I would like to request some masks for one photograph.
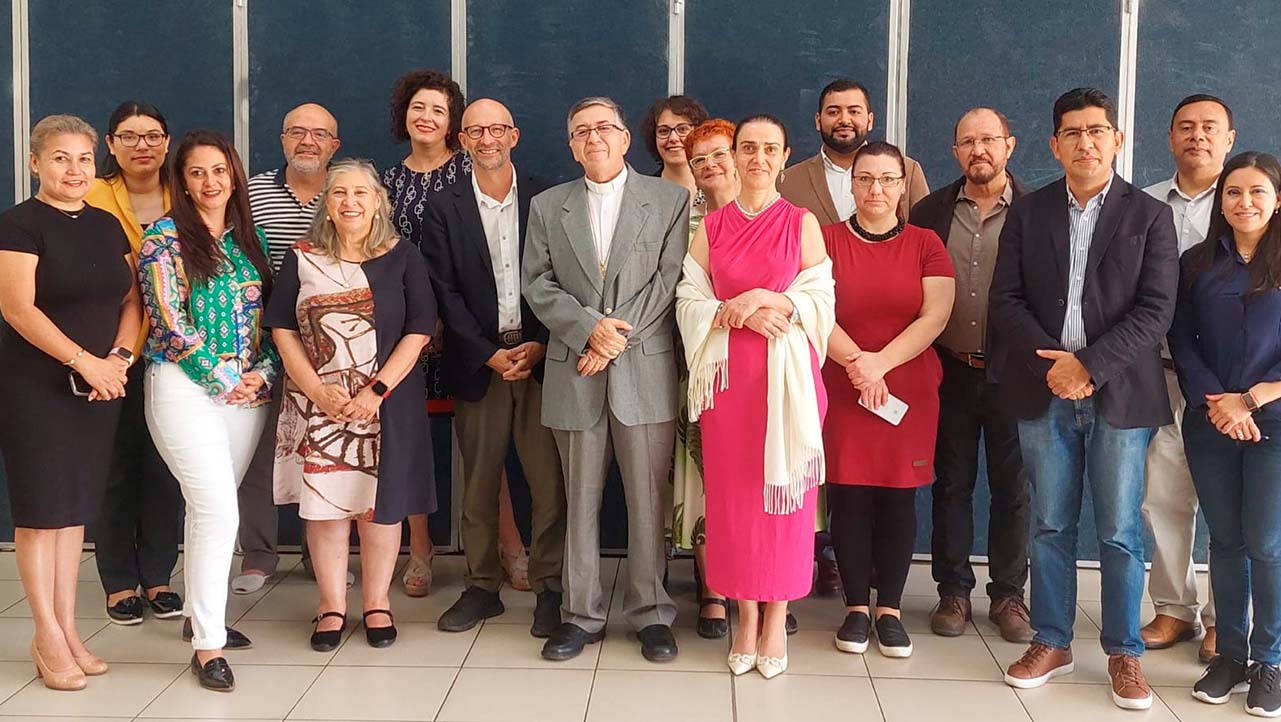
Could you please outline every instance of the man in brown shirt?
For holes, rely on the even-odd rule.
[[[785,199],[814,213],[822,226],[846,221],[854,211],[851,176],[854,155],[866,142],[874,124],[874,115],[870,109],[870,97],[864,85],[849,79],[838,79],[826,85],[820,94],[818,111],[815,115],[815,128],[823,139],[819,153],[790,167],[780,176],[779,189]],[[906,219],[910,207],[930,193],[919,162],[904,156],[906,192],[900,201],[899,216]]]
[[[973,497],[977,475],[980,433],[985,445],[991,500],[988,541],[991,580],[986,589],[991,601],[989,617],[1008,641],[1027,643],[1033,637],[1023,596],[1028,564],[1029,490],[1021,459],[1016,420],[996,408],[994,384],[987,382],[985,369],[994,340],[987,336],[988,291],[992,280],[999,238],[1009,206],[1024,192],[1005,168],[1016,142],[1003,115],[991,108],[975,108],[965,113],[956,124],[953,151],[963,174],[960,179],[925,198],[911,209],[910,223],[933,229],[944,240],[956,270],[956,297],[949,323],[936,342],[943,369],[933,491],[932,567],[940,598],[931,620],[933,632],[945,636],[962,635],[971,617],[970,594],[976,582],[969,560],[974,536]]]

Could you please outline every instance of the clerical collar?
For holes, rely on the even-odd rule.
[[[584,177],[588,190],[594,193],[604,195],[610,195],[622,191],[624,187],[628,174],[628,169],[625,165],[619,174],[612,180],[602,183],[595,182],[588,178]]]

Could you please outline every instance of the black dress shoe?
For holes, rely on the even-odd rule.
[[[319,652],[331,652],[341,644],[342,634],[345,630],[346,614],[334,611],[328,611],[322,613],[312,620],[313,625],[326,618],[338,618],[342,621],[340,628],[335,630],[321,631],[314,630],[310,638],[310,645],[313,650]]]
[[[368,645],[375,648],[386,648],[396,641],[398,634],[391,611],[386,609],[375,609],[363,612],[363,617],[365,621],[366,637]],[[368,627],[368,618],[376,614],[385,614],[392,623],[384,627]]]
[[[554,661],[563,661],[571,659],[581,654],[587,644],[597,643],[605,639],[605,631],[603,627],[599,632],[591,633],[572,623],[561,623],[551,634],[542,648],[542,658]]]
[[[650,662],[666,662],[676,658],[678,650],[676,641],[669,626],[660,624],[653,624],[642,629],[636,634],[641,642],[642,654]]]
[[[198,656],[194,653],[190,665],[192,673],[197,675],[200,685],[206,689],[222,692],[229,692],[234,690],[235,684],[234,676],[230,666],[224,658],[220,657],[212,659],[202,666],[199,662]]]
[[[726,614],[726,618],[715,618],[705,617],[700,614],[697,625],[697,632],[700,637],[707,639],[717,639],[724,638],[728,632],[729,600],[708,597],[701,600],[701,607],[716,605],[723,607]]]
[[[132,596],[121,600],[114,605],[107,606],[107,612],[111,622],[127,626],[139,624],[144,621],[144,611],[146,604],[140,596]]]
[[[243,634],[228,626],[226,629],[226,640],[223,649],[228,650],[242,650],[252,648],[253,644],[251,640]],[[182,638],[184,642],[191,642],[194,635],[191,619],[187,618],[184,622],[182,633]]]
[[[786,635],[794,635],[798,630],[798,622],[792,613],[788,611],[785,621],[785,631]]]
[[[156,594],[154,598],[148,598],[147,602],[151,609],[154,617],[162,619],[171,619],[182,615],[183,601],[179,595],[171,591],[164,591]]]
[[[463,592],[458,600],[442,614],[437,623],[439,630],[447,632],[462,632],[472,629],[483,620],[501,615],[506,611],[498,592],[493,592],[474,586],[469,586]]]
[[[548,638],[561,623],[561,609],[562,597],[561,593],[550,590],[545,590],[536,594],[537,600],[530,632],[534,638]]]

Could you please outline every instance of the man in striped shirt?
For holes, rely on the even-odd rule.
[[[1079,88],[1062,95],[1054,105],[1051,149],[1065,170],[1065,177],[1014,202],[1002,230],[989,300],[990,333],[999,335],[1002,358],[987,367],[990,379],[998,380],[998,403],[1017,418],[1022,457],[1034,491],[1031,554],[1031,626],[1036,632],[1030,647],[1005,673],[1007,685],[1027,689],[1074,670],[1071,647],[1076,612],[1076,552],[1084,486],[1089,483],[1097,531],[1102,591],[1101,646],[1107,655],[1112,701],[1122,709],[1149,709],[1153,698],[1138,661],[1144,650],[1139,625],[1144,576],[1141,510],[1146,452],[1157,427],[1173,421],[1159,351],[1173,317],[1178,281],[1178,243],[1170,207],[1117,176],[1111,166],[1124,141],[1113,101],[1099,89]]]
[[[248,180],[247,187],[254,222],[263,229],[267,238],[272,268],[278,270],[286,251],[307,232],[317,211],[321,206],[328,164],[340,145],[336,118],[319,104],[305,103],[285,114],[280,138],[286,163],[283,167],[256,174]],[[273,499],[273,471],[276,419],[279,409],[279,396],[272,404],[273,413],[263,433],[256,453],[239,489],[240,526],[238,541],[242,552],[241,573],[232,580],[232,592],[247,594],[260,590],[277,566],[277,514]],[[303,544],[304,564],[310,569],[304,537]],[[348,585],[355,581],[349,572]]]

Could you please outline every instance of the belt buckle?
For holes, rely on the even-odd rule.
[[[523,335],[521,329],[519,329],[502,332],[500,336],[501,343],[506,346],[519,346],[523,341]]]

